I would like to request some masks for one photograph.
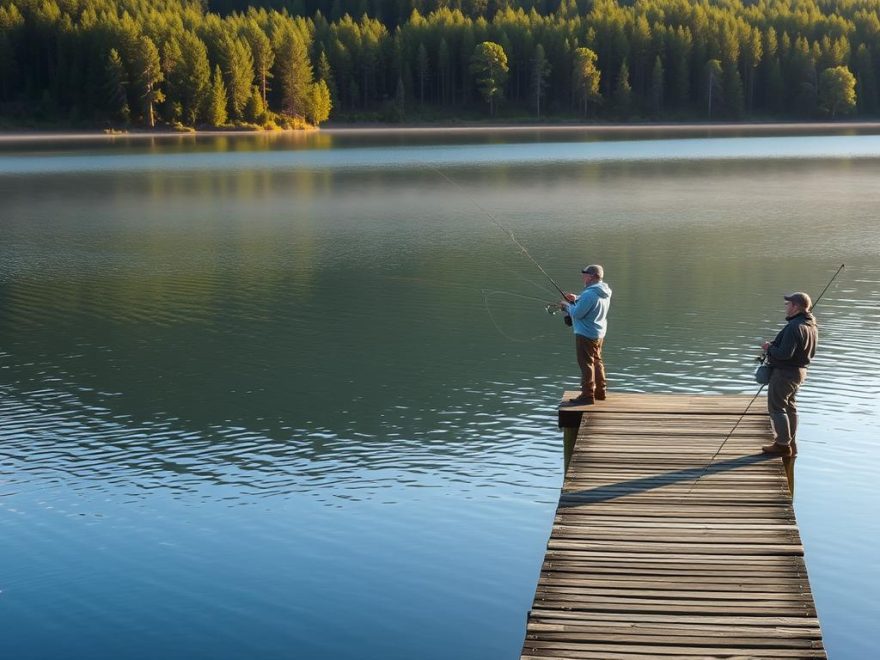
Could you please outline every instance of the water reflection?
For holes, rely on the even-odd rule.
[[[109,149],[107,142],[87,151],[74,147],[46,152],[16,149],[0,151],[0,175],[51,175],[65,173],[113,173],[126,172],[191,173],[268,170],[277,172],[301,169],[324,170],[363,170],[463,166],[496,167],[506,165],[573,165],[585,163],[626,163],[682,161],[771,160],[798,161],[821,159],[877,159],[880,155],[880,135],[867,134],[791,135],[764,137],[714,137],[666,136],[658,139],[582,140],[561,140],[559,135],[536,136],[532,142],[518,142],[501,139],[480,145],[478,150],[471,143],[433,137],[433,142],[422,144],[372,144],[362,141],[345,146],[345,138],[321,133],[314,135],[275,141],[269,136],[250,136],[240,140],[225,135],[202,141],[146,144],[136,141],[124,150]],[[224,155],[222,159],[216,158],[218,150]]]
[[[511,656],[517,650],[562,473],[554,410],[560,391],[577,380],[569,331],[543,308],[556,294],[479,207],[496,214],[565,288],[578,288],[583,263],[602,262],[615,293],[607,351],[612,388],[641,391],[753,393],[753,355],[782,325],[781,293],[802,288],[816,295],[842,261],[848,268],[817,309],[823,346],[801,395],[803,415],[797,506],[829,649],[858,650],[863,630],[848,624],[834,584],[847,580],[842,563],[865,561],[873,545],[852,535],[855,528],[876,539],[877,526],[841,502],[859,500],[870,511],[879,458],[869,434],[878,422],[880,305],[878,157],[775,161],[774,141],[747,146],[767,152],[756,160],[553,159],[543,152],[568,149],[552,131],[552,145],[527,134],[488,148],[454,145],[443,171],[465,189],[463,196],[429,168],[399,164],[436,161],[433,145],[424,155],[405,137],[311,136],[294,145],[253,136],[62,148],[82,166],[58,165],[51,176],[0,176],[0,440],[4,457],[0,523],[7,541],[1,555],[32,596],[16,595],[10,621],[34,631],[53,584],[41,559],[95,576],[97,556],[109,567],[105,578],[78,581],[53,611],[65,632],[78,629],[89,606],[105,628],[133,640],[124,612],[173,638],[182,618],[192,623],[192,638],[222,657],[282,654],[286,644],[301,644],[310,657],[439,657],[447,655],[451,620],[475,658]],[[300,149],[309,160],[314,146],[381,151],[390,168],[298,167],[286,152]],[[207,628],[186,614],[202,607],[230,631],[221,646],[205,639]],[[149,614],[127,601],[103,608],[116,580],[144,594]],[[258,557],[265,574],[213,557],[218,543],[236,558]],[[374,633],[380,619],[400,648],[386,653]],[[118,647],[94,629],[83,637],[111,654]],[[400,609],[419,598],[431,615]],[[680,142],[625,147],[660,152]],[[231,613],[217,604],[239,598],[242,610]],[[344,611],[350,637],[333,626]],[[307,625],[327,633],[310,643]],[[157,632],[151,652],[167,649]],[[344,163],[367,155],[335,154]]]

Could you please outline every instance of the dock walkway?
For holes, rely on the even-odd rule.
[[[783,461],[761,455],[760,445],[772,441],[765,399],[757,399],[708,470],[703,470],[750,402],[751,396],[705,396],[615,393],[593,406],[560,409],[560,426],[577,428],[577,439],[565,479],[527,627],[522,658],[667,658],[671,657],[826,658]]]

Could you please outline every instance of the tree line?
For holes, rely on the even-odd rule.
[[[328,118],[396,120],[485,115],[582,118],[610,120],[651,119],[833,118],[849,112],[872,117],[880,112],[877,73],[880,62],[880,0],[634,0],[261,0],[216,0],[206,5],[196,0],[0,0],[0,115],[72,122],[118,122],[151,126],[157,123],[192,125],[321,123]]]

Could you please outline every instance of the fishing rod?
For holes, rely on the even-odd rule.
[[[479,209],[489,217],[493,224],[506,234],[514,244],[518,247],[522,254],[530,260],[549,281],[560,295],[565,302],[570,302],[566,294],[559,285],[556,280],[549,275],[546,271],[530,253],[524,245],[519,241],[511,230],[497,219],[497,217],[482,206],[457,182],[436,167],[431,167],[431,169],[455,187]]]
[[[727,442],[735,431],[748,412],[751,406],[761,393],[766,385],[762,383],[760,387],[730,431],[724,439],[719,447],[710,459],[699,476],[694,481],[685,495],[687,497],[700,480],[706,473]],[[812,311],[817,305],[839,274],[844,268],[846,264],[841,264],[824,288],[816,300],[808,311]]]

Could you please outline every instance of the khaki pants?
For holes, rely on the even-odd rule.
[[[789,445],[795,438],[798,422],[797,410],[795,397],[800,385],[804,382],[806,375],[806,369],[774,367],[768,387],[768,408],[775,435],[775,442],[784,445]]]
[[[590,339],[580,335],[575,335],[577,360],[581,373],[581,395],[587,397],[604,396],[606,389],[606,382],[605,371],[602,354],[603,339]]]

